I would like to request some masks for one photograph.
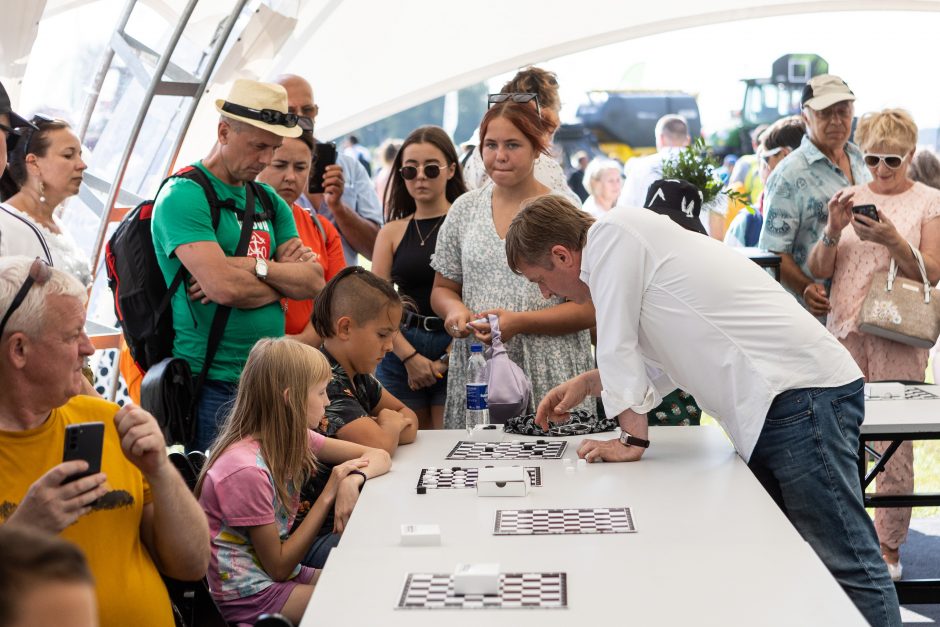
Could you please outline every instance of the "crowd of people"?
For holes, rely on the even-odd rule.
[[[330,550],[336,547],[366,482],[390,470],[396,450],[420,438],[420,429],[463,428],[470,345],[493,340],[488,316],[496,316],[507,353],[532,382],[536,423],[546,428],[578,411],[585,419],[616,418],[621,439],[583,441],[578,454],[590,461],[638,461],[649,444],[649,424],[698,424],[699,407],[719,418],[738,452],[872,625],[900,625],[892,580],[902,576],[898,550],[908,531],[910,509],[878,509],[872,525],[860,498],[856,462],[864,380],[924,381],[928,351],[860,332],[858,315],[874,274],[895,261],[903,276],[919,278],[918,254],[931,284],[940,280],[940,164],[931,152],[917,149],[917,128],[908,112],[894,108],[862,115],[851,143],[855,96],[840,77],[814,77],[803,93],[802,112],[753,133],[754,155],[726,162],[726,187],[739,192],[726,208],[703,208],[701,192],[685,181],[663,180],[663,163],[691,143],[687,121],[669,114],[656,123],[656,153],[626,163],[579,153],[577,170],[568,178],[551,150],[560,108],[556,76],[540,68],[525,68],[488,100],[474,151],[463,156],[442,128],[423,125],[373,159],[352,136],[313,192],[307,184],[318,155],[314,90],[303,77],[284,74],[271,83],[237,80],[218,108],[216,141],[203,158],[163,184],[153,204],[152,241],[165,285],[186,277],[172,297],[173,355],[206,374],[195,408],[195,436],[183,445],[209,454],[192,492],[168,460],[164,433],[153,415],[131,402],[121,407],[97,397],[83,366],[94,350],[83,328],[92,265],[58,219],[57,208],[78,191],[86,167],[76,133],[63,120],[18,117],[0,90],[0,388],[0,573],[0,599],[13,615],[46,611],[24,593],[35,577],[48,586],[72,586],[80,625],[173,624],[171,604],[162,577],[206,581],[225,621],[250,626],[264,612],[300,621]],[[81,461],[61,461],[62,442],[71,425],[104,423],[100,473]],[[881,492],[911,491],[913,452],[908,442],[892,457],[878,483]],[[759,246],[781,256],[781,284],[733,250],[733,246]],[[231,310],[216,348],[211,337],[220,307]],[[852,211],[863,203],[877,206],[876,219]],[[29,574],[20,571],[39,561],[60,563]]]

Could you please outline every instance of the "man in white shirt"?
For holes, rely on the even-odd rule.
[[[623,435],[611,441],[584,440],[577,454],[589,461],[638,461],[649,444],[646,412],[677,387],[690,392],[727,432],[739,454],[872,625],[900,625],[897,596],[881,556],[874,527],[863,506],[857,468],[859,428],[864,416],[863,376],[847,351],[762,269],[719,242],[682,228],[664,215],[642,210],[613,210],[599,222],[555,196],[542,196],[532,201],[514,219],[505,238],[509,266],[539,286],[545,296],[559,295],[580,303],[593,302],[597,318],[597,368],[554,388],[538,405],[537,422],[542,426],[567,419],[569,409],[589,396],[601,396],[608,416],[618,416]]]
[[[638,208],[642,207],[650,185],[663,177],[663,161],[676,157],[681,150],[690,144],[689,126],[684,117],[674,114],[668,114],[658,119],[655,130],[656,153],[640,157],[635,157],[627,161],[624,167],[625,180],[618,202],[618,206]]]

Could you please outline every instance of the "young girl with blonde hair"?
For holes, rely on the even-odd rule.
[[[300,564],[329,511],[342,482],[355,482],[361,488],[367,479],[385,473],[391,464],[387,452],[336,439],[328,439],[311,430],[319,424],[329,402],[325,389],[330,379],[330,365],[318,350],[290,339],[262,339],[252,348],[241,377],[234,407],[214,446],[196,487],[196,494],[209,520],[213,548],[208,576],[211,592],[228,623],[253,624],[259,614],[279,612],[298,624],[311,595],[316,571]],[[289,535],[299,504],[299,493],[304,481],[317,470],[319,462],[335,465],[328,481],[303,522]]]

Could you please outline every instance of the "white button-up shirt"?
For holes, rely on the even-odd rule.
[[[786,390],[814,387],[838,387],[863,377],[847,350],[758,265],[714,239],[683,229],[666,217],[647,210],[615,209],[591,227],[582,257],[581,279],[589,286],[596,309],[598,342],[596,356],[603,387],[603,401],[607,415],[613,417],[628,408],[643,414],[660,403],[663,395],[678,387],[693,394],[701,407],[719,421],[746,462],[753,451],[773,399]]]

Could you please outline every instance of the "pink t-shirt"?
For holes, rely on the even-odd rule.
[[[291,491],[291,503],[284,505],[278,498],[270,472],[262,455],[259,442],[250,437],[226,449],[206,473],[199,501],[209,521],[212,548],[208,580],[213,597],[219,602],[255,595],[275,583],[263,569],[251,543],[247,528],[275,523],[281,540],[286,540],[299,506],[299,495]],[[326,438],[311,430],[308,434],[309,445],[315,455],[319,453]],[[297,577],[302,567],[298,564],[289,578]]]
[[[873,275],[879,271],[887,271],[890,263],[889,250],[884,246],[873,242],[860,240],[853,227],[849,225],[842,232],[838,248],[830,296],[831,311],[828,317],[827,328],[839,339],[857,330],[860,311],[871,284]],[[929,221],[940,216],[940,191],[917,182],[905,193],[890,195],[882,195],[872,192],[867,184],[850,188],[854,192],[853,205],[874,204],[879,214],[887,216],[902,236],[913,246],[919,248],[922,230]]]

